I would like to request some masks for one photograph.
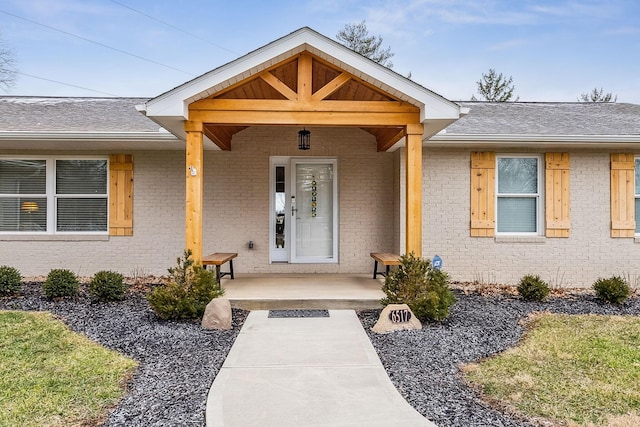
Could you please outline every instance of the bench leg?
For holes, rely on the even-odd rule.
[[[376,279],[377,277],[378,271],[377,273],[378,265],[378,261],[376,260],[374,260],[374,264],[373,279]]]
[[[230,273],[230,278],[233,279],[234,279],[233,261],[234,260],[231,260],[229,261]]]
[[[219,284],[220,284],[221,274],[220,269],[220,265],[216,265],[216,279]]]
[[[388,276],[388,275],[390,271],[390,266],[388,265],[386,265],[386,272],[385,277]]]

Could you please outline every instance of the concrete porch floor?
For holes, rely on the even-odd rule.
[[[225,298],[229,299],[233,308],[239,308],[247,310],[294,309],[374,309],[381,308],[380,299],[385,296],[381,289],[383,283],[382,279],[372,279],[371,275],[361,274],[305,274],[293,275],[269,274],[259,275],[237,274],[233,280],[226,277],[222,279],[222,285],[225,290]]]

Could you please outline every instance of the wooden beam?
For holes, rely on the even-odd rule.
[[[223,136],[208,128],[204,128],[204,134],[222,150],[225,151],[231,151],[231,137],[227,138]]]
[[[186,186],[186,248],[192,251],[194,261],[198,263],[202,260],[202,236],[203,214],[203,126],[202,122],[194,121],[185,121],[186,141],[186,162],[185,166]]]
[[[371,127],[402,126],[409,121],[417,121],[420,113],[388,113],[366,112],[333,112],[329,111],[303,112],[295,111],[289,112],[267,111],[198,111],[189,112],[190,118],[206,123],[239,126],[268,125],[299,125],[303,123],[308,126],[314,125],[325,126],[348,126]]]
[[[326,98],[339,89],[344,85],[351,80],[352,76],[345,72],[343,72],[317,91],[312,95],[312,100],[316,101],[320,101]]]
[[[297,100],[298,96],[297,93],[290,88],[284,83],[269,72],[265,70],[265,72],[260,73],[259,77],[268,84],[288,99],[291,100]]]
[[[392,137],[377,141],[377,150],[378,152],[382,152],[386,151],[390,148],[403,137],[405,136],[405,130],[401,129],[397,134]]]
[[[419,108],[408,103],[395,101],[341,101],[325,100],[317,101],[312,99],[305,102],[290,100],[267,100],[245,99],[204,99],[195,102],[189,105],[189,112],[204,111],[233,111],[237,112],[250,111],[288,112],[313,112],[317,111],[336,112],[375,112],[398,113],[410,113],[419,114]]]
[[[413,253],[418,257],[422,257],[422,146],[423,124],[412,124],[406,126],[406,253]]]
[[[297,86],[298,99],[302,101],[307,101],[311,99],[312,91],[312,57],[308,54],[301,54],[298,59],[298,88]]]

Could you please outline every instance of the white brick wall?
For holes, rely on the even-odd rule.
[[[239,257],[233,262],[237,273],[366,273],[373,267],[368,252],[393,250],[395,232],[394,154],[378,153],[374,137],[360,129],[312,128],[312,149],[306,152],[297,150],[297,128],[271,127],[251,127],[235,135],[231,152],[205,151],[203,250],[205,254],[218,251],[238,251]],[[13,265],[26,276],[43,275],[53,268],[68,268],[85,277],[103,269],[115,270],[127,275],[143,272],[162,276],[181,254],[185,244],[185,204],[184,151],[166,152],[134,152],[134,233],[132,237],[112,237],[107,241],[12,241],[0,238],[0,265]],[[340,231],[339,264],[269,264],[269,156],[322,156],[338,158],[340,209],[339,227]],[[249,240],[256,242],[253,251],[246,248]]]
[[[368,273],[372,267],[369,251],[400,251],[404,244],[404,161],[402,149],[392,153],[377,153],[372,135],[358,129],[312,128],[312,149],[304,153],[296,149],[297,128],[253,127],[236,134],[231,152],[209,151],[205,153],[204,184],[204,252],[236,251],[240,254],[234,264],[238,273]],[[431,149],[424,147],[423,234],[423,256],[430,257],[437,253],[454,280],[508,283],[515,284],[525,274],[538,274],[554,286],[590,286],[599,276],[624,275],[637,287],[640,280],[640,245],[632,238],[616,239],[610,238],[609,151],[571,151],[571,238],[540,239],[535,243],[470,237],[469,149]],[[112,237],[107,241],[13,241],[0,238],[0,265],[13,265],[29,276],[46,274],[51,268],[69,268],[81,275],[90,275],[101,269],[117,270],[128,276],[135,273],[164,274],[184,249],[184,207],[185,191],[183,151],[167,152],[134,152],[134,237]],[[338,158],[340,203],[340,264],[269,264],[269,156],[322,156]],[[246,248],[249,240],[256,242],[253,251]]]
[[[424,232],[423,255],[430,258],[436,253],[443,258],[445,270],[449,272],[454,280],[492,282],[516,284],[524,274],[537,274],[554,286],[571,286],[590,287],[597,278],[618,275],[626,276],[635,287],[640,279],[640,244],[634,243],[634,238],[616,239],[610,238],[610,189],[609,152],[571,152],[570,190],[571,198],[571,229],[569,238],[542,238],[537,242],[515,242],[504,239],[484,238],[471,238],[469,233],[470,213],[470,193],[469,150],[445,150],[429,149],[424,154]]]
[[[174,264],[176,257],[180,255],[184,244],[184,216],[185,182],[183,173],[185,152],[168,152],[150,151],[134,153],[134,235],[130,237],[110,237],[108,241],[64,241],[54,240],[17,241],[3,240],[0,236],[0,265],[10,265],[16,267],[26,276],[46,275],[52,268],[67,268],[82,276],[89,276],[100,270],[114,270],[128,276],[141,273],[161,275],[166,273],[166,269]]]
[[[377,153],[375,139],[369,134],[358,129],[340,128],[308,128],[311,132],[311,149],[303,152],[297,149],[297,127],[252,127],[234,135],[231,152],[207,152],[205,158],[204,253],[223,251],[238,252],[239,256],[234,262],[234,270],[243,273],[363,273],[371,271],[373,264],[368,252],[393,250],[395,234],[394,153]],[[339,264],[269,264],[269,178],[270,156],[303,156],[336,157],[338,161],[339,190]],[[247,245],[250,240],[254,242],[254,249],[249,250]]]

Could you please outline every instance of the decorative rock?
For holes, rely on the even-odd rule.
[[[407,304],[389,304],[383,309],[377,322],[371,329],[374,332],[380,334],[385,334],[393,331],[406,330],[422,329],[421,323],[417,317],[415,317]]]
[[[227,298],[215,298],[206,306],[201,325],[203,329],[220,329],[227,330],[232,329],[232,314],[230,302]]]

